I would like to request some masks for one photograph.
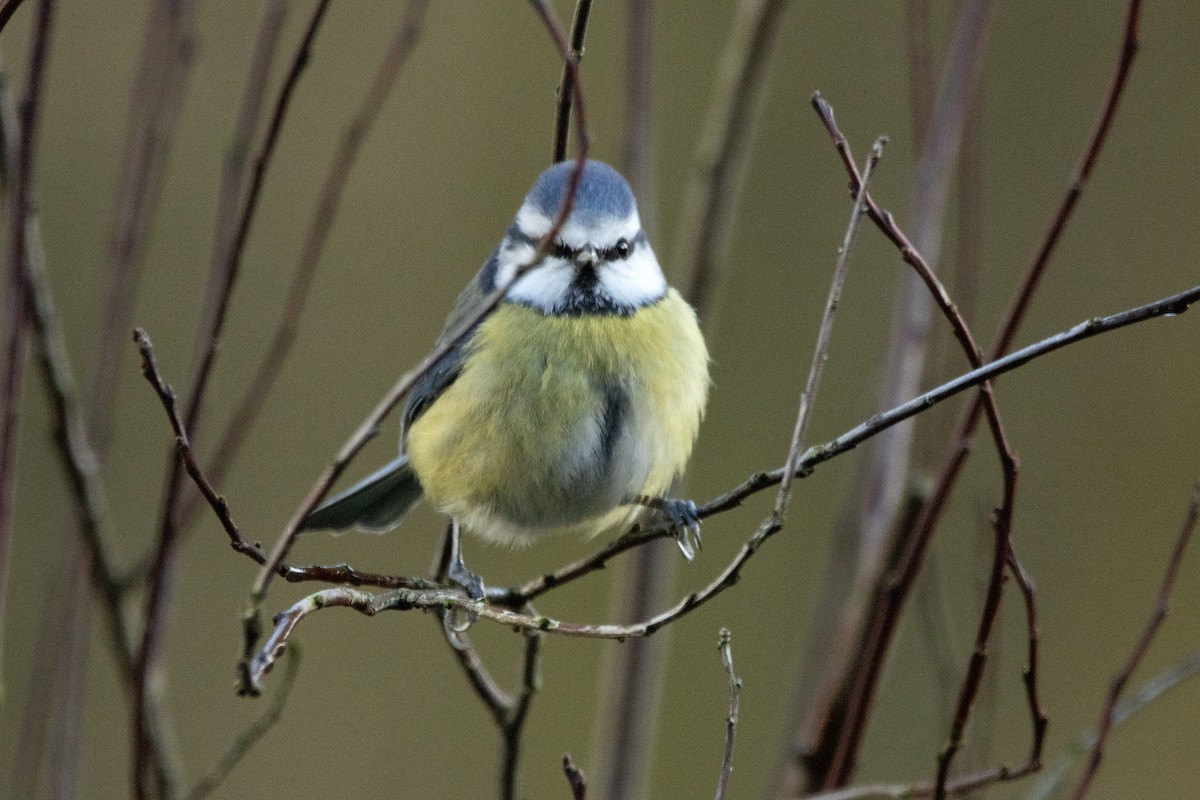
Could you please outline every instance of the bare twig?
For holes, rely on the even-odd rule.
[[[287,702],[301,663],[302,653],[297,643],[291,643],[283,678],[268,706],[252,724],[230,744],[223,756],[212,768],[185,796],[186,800],[202,800],[218,788],[237,765],[280,719]]]
[[[1039,769],[1048,720],[1039,698],[1039,651],[1040,637],[1034,584],[1018,558],[1010,540],[1007,560],[1009,569],[1020,589],[1026,614],[1027,648],[1026,663],[1022,671],[1022,676],[1032,729],[1030,753],[1026,762],[1034,769]]]
[[[399,589],[378,595],[344,587],[324,590],[306,597],[278,617],[276,629],[250,666],[250,675],[256,683],[270,667],[297,621],[324,606],[347,606],[370,616],[385,610],[432,610],[438,608],[458,608],[519,631],[539,631],[579,637],[616,639],[649,636],[717,596],[736,581],[742,566],[778,528],[768,518],[730,563],[705,589],[688,595],[670,609],[642,622],[626,625],[572,623],[517,612],[469,599],[461,589],[444,587],[426,590]],[[913,416],[954,395],[1072,343],[1156,317],[1178,315],[1200,299],[1200,285],[1181,293],[1112,315],[1092,319],[962,375],[899,406],[871,418],[825,444],[808,448],[796,463],[795,476],[804,477],[816,466],[853,448],[881,430]],[[750,495],[782,482],[783,468],[754,475],[742,485],[706,504],[702,516],[733,507]],[[643,542],[670,534],[664,527],[635,535]]]
[[[15,138],[6,144],[13,149],[6,154],[6,161],[14,166],[14,173],[7,187],[7,295],[3,350],[0,363],[0,635],[2,637],[8,568],[8,558],[15,493],[17,444],[27,326],[27,295],[29,291],[25,277],[25,265],[28,258],[26,232],[32,204],[32,183],[43,87],[54,8],[53,0],[40,0],[37,6],[29,55],[27,84],[19,110],[19,126]]]
[[[266,556],[259,543],[246,540],[233,520],[225,500],[216,491],[196,460],[184,424],[179,415],[176,394],[163,378],[159,370],[151,341],[145,331],[136,328],[134,338],[142,357],[142,373],[160,400],[176,438],[176,448],[185,470],[216,515],[226,532],[233,550],[247,556],[261,565],[266,562]],[[436,588],[440,584],[419,578],[384,575],[360,571],[346,564],[326,565],[292,566],[280,563],[274,572],[289,582],[319,581],[352,585],[368,585],[386,588],[410,588],[415,589]]]
[[[740,706],[741,679],[734,674],[731,644],[731,634],[729,630],[722,628],[719,634],[718,650],[728,679],[730,696],[729,711],[726,722],[726,736],[724,753],[715,796],[716,800],[723,800],[733,769],[733,758],[735,738]]]
[[[117,390],[120,360],[127,347],[127,334],[145,260],[147,244],[184,98],[194,49],[194,0],[157,0],[149,4],[136,75],[130,86],[127,130],[115,195],[108,247],[109,280],[101,310],[100,341],[89,384],[87,424],[95,447],[102,458],[107,448],[109,421]]]
[[[83,399],[87,437],[99,463],[106,460],[127,335],[145,263],[145,255],[192,66],[195,3],[190,0],[157,0],[148,4],[137,71],[130,85],[126,136],[113,203],[107,252],[107,282],[101,304],[96,350],[92,355]],[[93,583],[87,577],[95,567],[88,553],[83,525],[76,517],[62,545],[63,602],[57,610],[49,609],[41,625],[56,633],[57,666],[50,681],[39,680],[55,700],[42,706],[50,716],[49,731],[76,731],[82,727],[89,660]],[[80,736],[57,736],[48,745],[54,796],[75,796],[81,793],[82,757]],[[168,721],[164,718],[148,723],[163,729]],[[166,734],[153,733],[151,739],[167,741]],[[129,661],[128,653],[119,653],[117,659]]]
[[[792,478],[806,438],[817,392],[819,388],[828,354],[833,324],[848,270],[850,256],[861,219],[866,207],[865,200],[869,195],[867,189],[872,172],[881,157],[883,148],[887,142],[886,137],[878,137],[863,170],[859,189],[843,241],[838,253],[828,296],[820,326],[806,385],[799,402],[799,409],[781,485],[775,508],[776,514],[782,515],[786,510]]]
[[[809,673],[804,680],[814,688],[801,695],[795,739],[799,751],[806,753],[804,769],[794,759],[785,763],[783,781],[798,792],[800,786],[816,789],[845,784],[847,772],[852,771],[863,725],[874,695],[869,681],[859,693],[862,706],[845,715],[832,707],[842,702],[862,663],[856,641],[871,623],[870,605],[889,554],[893,554],[895,525],[907,482],[913,425],[895,427],[865,451],[838,522],[829,567],[825,570],[809,642]],[[959,5],[954,30],[942,67],[938,89],[917,162],[910,204],[915,246],[929,268],[926,274],[899,276],[877,406],[888,408],[917,392],[923,373],[933,322],[930,305],[924,296],[939,261],[944,210],[962,133],[965,110],[977,87],[992,0],[974,0]]]
[[[276,573],[290,550],[301,523],[323,498],[350,461],[375,434],[383,420],[398,404],[416,382],[467,335],[499,302],[511,286],[527,272],[540,264],[571,211],[587,157],[589,141],[582,88],[576,71],[574,82],[578,152],[575,167],[569,179],[563,205],[530,262],[518,267],[508,281],[498,285],[454,331],[448,332],[442,341],[412,370],[401,377],[339,450],[334,460],[320,475],[308,495],[288,522],[259,573],[252,588],[249,606],[243,614],[244,646],[242,659],[239,665],[240,680],[239,689],[244,694],[257,692],[256,681],[252,679],[250,663],[261,631],[261,609],[272,575]],[[570,60],[564,35],[553,10],[542,0],[531,0],[564,59]]]
[[[584,54],[584,44],[592,4],[592,0],[577,0],[572,25],[570,43],[570,57],[564,60],[564,65],[558,90],[552,156],[552,164],[565,160],[567,153],[574,79]]]
[[[151,342],[146,332],[139,328],[133,331],[133,338],[141,354],[143,375],[153,388],[163,406],[175,434],[178,456],[188,474],[209,504],[225,530],[235,551],[248,555],[260,564],[266,560],[260,547],[245,540],[230,515],[226,501],[218,495],[195,460],[185,423],[180,415],[174,390],[164,382],[159,371]]]
[[[1200,673],[1200,651],[1196,651],[1182,660],[1170,666],[1145,682],[1133,693],[1116,705],[1112,718],[1112,730],[1145,709],[1165,693]],[[1098,732],[1093,729],[1084,733],[1071,743],[1053,763],[1047,767],[1029,792],[1024,796],[1024,800],[1047,800],[1058,795],[1058,791],[1076,761],[1085,753],[1089,753],[1097,741]]]
[[[1115,728],[1142,711],[1167,692],[1200,673],[1200,650],[1170,666],[1144,683],[1131,695],[1115,707],[1112,724]],[[1090,729],[1072,742],[1052,765],[1047,767],[1033,787],[1023,796],[1023,800],[1048,800],[1057,793],[1073,765],[1083,753],[1089,752],[1096,742],[1097,732]],[[855,786],[806,796],[804,800],[868,800],[872,798],[898,798],[909,799],[929,797],[933,791],[933,781],[920,781],[906,784],[878,784]],[[1015,780],[1029,776],[1030,771],[1027,767],[1012,769],[998,767],[962,776],[950,781],[946,791],[953,796],[966,796],[988,785]]]
[[[524,725],[532,700],[540,685],[539,665],[542,634],[538,631],[526,631],[524,635],[524,654],[520,690],[510,708],[503,727],[504,743],[500,784],[502,800],[517,800],[517,776]],[[527,608],[528,613],[534,613],[531,608]]]
[[[297,82],[310,57],[311,46],[329,5],[329,0],[319,0],[276,101],[270,125],[255,162],[254,172],[237,229],[226,256],[212,272],[207,304],[197,340],[199,351],[193,381],[183,413],[183,431],[194,432],[198,422],[244,248],[265,177]],[[180,527],[178,523],[184,458],[176,457],[171,460],[160,515],[160,530],[150,568],[142,639],[135,665],[135,698],[134,785],[139,800],[148,794],[147,771],[151,757],[145,730],[146,709],[151,701],[148,695],[159,682],[152,679],[158,667],[167,621],[167,607],[171,591],[175,554],[178,548]]]
[[[16,11],[22,4],[25,0],[5,0],[2,6],[0,4],[0,32],[4,29]]]
[[[1081,800],[1087,793],[1103,759],[1104,747],[1112,727],[1119,699],[1134,672],[1144,657],[1167,614],[1170,596],[1180,568],[1185,550],[1191,539],[1197,525],[1197,519],[1200,514],[1200,483],[1193,490],[1183,522],[1166,566],[1153,611],[1140,637],[1122,669],[1113,679],[1097,727],[1096,736],[1080,779],[1072,795],[1073,800]]]
[[[856,663],[850,664],[838,675],[827,673],[815,697],[817,729],[815,735],[803,731],[803,738],[816,742],[807,752],[826,754],[808,759],[815,785],[841,784],[848,780],[884,659],[903,606],[919,572],[934,529],[923,524],[924,517],[918,514],[912,526],[905,526],[909,537],[900,544],[900,556],[892,577],[884,580],[865,616],[870,622],[863,632],[864,642]],[[899,248],[903,261],[912,266],[952,328],[971,366],[982,365],[982,354],[961,314],[928,264],[888,212],[880,208],[864,189],[847,140],[838,128],[830,105],[816,94],[812,104],[830,134],[848,172],[855,201],[865,198],[867,213],[886,236]],[[1007,538],[1015,495],[1018,463],[1006,436],[990,385],[986,383],[982,387],[989,424],[1004,477],[1004,502],[997,516],[997,536]],[[999,604],[1006,544],[997,541],[979,633],[984,637],[977,644],[976,652],[984,653]],[[960,697],[947,758],[953,758],[980,683],[985,657],[973,658]],[[941,508],[947,498],[944,494],[927,500],[924,508]],[[849,705],[845,711],[834,711],[832,705],[839,703],[847,696]],[[793,775],[789,782],[796,786],[799,780]]]
[[[562,764],[564,773],[571,789],[573,800],[586,800],[587,790],[586,780],[584,775],[580,769],[573,763],[570,753],[564,753]]]
[[[267,162],[270,158],[291,93],[299,74],[309,58],[308,51],[328,5],[319,1],[276,103],[274,121],[258,157],[256,174],[248,194],[246,188],[253,163],[249,158],[262,117],[268,106],[266,102],[268,82],[288,7],[287,0],[271,0],[263,4],[260,21],[246,73],[246,80],[231,138],[224,151],[214,227],[208,286],[203,313],[204,324],[201,330],[220,330],[224,313],[222,304],[227,302],[240,264],[240,253],[255,212]],[[197,358],[201,359],[207,343],[204,336],[197,338]]]
[[[68,478],[89,557],[93,584],[98,591],[106,612],[112,649],[124,681],[132,681],[134,649],[118,577],[119,571],[113,551],[111,526],[105,490],[97,459],[91,447],[77,395],[64,335],[45,273],[44,258],[39,229],[35,220],[31,220],[28,233],[29,251],[27,273],[30,289],[30,315],[37,340],[37,355],[55,419],[55,443]]]
[[[788,0],[740,0],[719,65],[710,108],[697,148],[692,175],[681,212],[676,243],[676,272],[680,277],[684,295],[709,330],[714,322],[713,305],[727,254],[752,139],[768,89],[771,69],[781,36],[783,15],[789,5]]]
[[[283,305],[283,312],[265,352],[238,405],[227,423],[209,462],[208,473],[214,484],[219,485],[240,450],[247,433],[255,423],[293,345],[320,257],[337,213],[347,180],[360,150],[419,38],[425,14],[429,6],[428,0],[414,0],[407,5],[399,26],[373,80],[346,128],[339,147],[327,171],[308,229],[305,242]],[[192,495],[181,514],[181,520],[189,519],[196,507],[196,496]]]

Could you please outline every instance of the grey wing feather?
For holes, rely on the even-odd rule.
[[[402,453],[399,457],[354,486],[325,502],[303,521],[300,530],[334,529],[343,530],[353,526],[371,531],[385,531],[395,527],[420,500],[423,493],[416,475],[409,464],[408,457]],[[461,373],[467,344],[471,338],[469,333],[442,357],[411,390],[403,412],[402,431],[407,429]],[[476,309],[492,285],[497,265],[498,249],[459,296],[454,304],[437,341],[441,343]]]
[[[408,457],[402,455],[354,486],[325,502],[304,520],[300,530],[317,530],[322,529],[343,530],[353,526],[370,531],[381,532],[395,527],[419,501],[423,494],[419,482],[408,461]]]
[[[402,418],[402,432],[406,430],[457,378],[461,372],[467,346],[473,332],[464,337],[440,359],[433,366],[411,390],[405,405]],[[435,345],[440,345],[474,312],[491,288],[499,250],[492,255],[477,275],[460,294],[454,303]]]

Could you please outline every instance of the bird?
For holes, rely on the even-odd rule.
[[[617,170],[599,160],[557,162],[537,177],[500,242],[454,304],[437,342],[444,343],[498,286],[511,284],[498,304],[440,358],[412,388],[402,413],[400,453],[396,459],[315,509],[301,524],[301,530],[357,528],[375,532],[393,529],[423,497],[452,520],[450,577],[477,600],[484,596],[483,582],[462,563],[459,529],[493,542],[523,547],[551,533],[572,533],[590,537],[632,524],[645,505],[661,511],[686,559],[691,560],[700,544],[700,516],[693,501],[664,496],[687,464],[703,417],[710,387],[709,356],[695,311],[666,280],[641,224],[633,191]],[[581,169],[569,213],[552,242],[543,243],[569,199],[574,170]]]

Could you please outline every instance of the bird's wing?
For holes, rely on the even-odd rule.
[[[414,386],[410,392],[403,411],[401,440],[403,444],[405,433],[411,425],[457,378],[461,372],[467,346],[473,334],[472,330],[440,358]],[[460,294],[453,305],[435,345],[440,345],[456,330],[461,323],[477,310],[490,288],[496,267],[498,249],[484,265],[479,273]]]
[[[408,457],[402,455],[355,485],[327,501],[314,511],[301,523],[300,531],[325,529],[344,530],[353,526],[365,531],[382,532],[394,528],[422,497],[422,489],[408,462]]]

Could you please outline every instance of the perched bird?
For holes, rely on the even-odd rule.
[[[674,527],[681,550],[690,560],[699,541],[699,519],[693,502],[662,497],[688,461],[704,410],[709,386],[708,355],[693,309],[667,283],[641,225],[633,193],[621,174],[602,162],[585,163],[571,211],[544,259],[522,275],[507,291],[501,303],[437,363],[411,391],[403,412],[400,457],[315,510],[303,523],[303,529],[392,529],[423,496],[463,529],[497,543],[526,544],[552,532],[573,532],[589,536],[632,523],[642,504],[660,509]],[[451,334],[495,287],[509,282],[519,269],[537,259],[539,246],[566,202],[575,161],[552,165],[537,178],[502,241],[453,306],[438,342]],[[483,584],[463,567],[456,547],[450,575],[478,597]]]

